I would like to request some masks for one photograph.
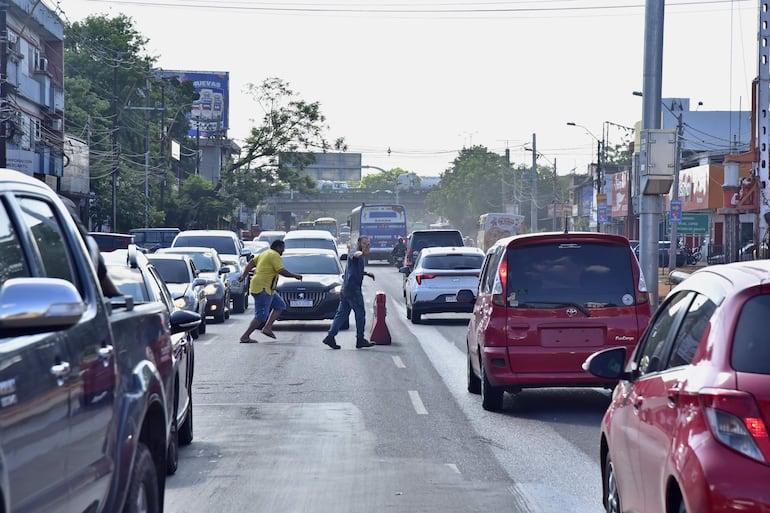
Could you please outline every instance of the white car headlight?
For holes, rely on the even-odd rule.
[[[208,296],[211,296],[217,294],[217,288],[216,284],[212,283],[207,285],[206,285],[204,289],[204,294]]]

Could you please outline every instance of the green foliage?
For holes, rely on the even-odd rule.
[[[397,167],[386,171],[381,171],[377,173],[370,174],[362,178],[361,183],[361,188],[371,189],[388,190],[395,191],[398,183],[399,190],[407,190],[420,187],[421,179],[414,173]],[[400,175],[408,175],[408,177],[399,181]],[[415,185],[407,185],[403,182],[411,182]]]
[[[463,233],[474,234],[478,227],[478,219],[481,214],[489,212],[502,212],[514,205],[528,218],[531,211],[533,196],[531,168],[522,165],[509,166],[505,157],[488,151],[484,146],[475,146],[471,148],[461,150],[449,169],[442,174],[439,184],[431,189],[426,198],[426,205],[431,212],[449,220],[451,224],[459,228]],[[537,182],[537,193],[534,199],[539,219],[546,217],[549,204],[563,202],[568,196],[568,177],[554,176],[553,168],[538,165],[536,178]]]
[[[64,48],[67,132],[86,141],[90,147],[91,190],[96,193],[91,215],[92,225],[122,232],[139,226],[235,227],[234,213],[240,204],[254,208],[267,196],[289,188],[302,192],[316,193],[314,180],[298,172],[313,161],[312,152],[332,150],[345,151],[344,139],[327,142],[324,136],[327,128],[319,103],[302,101],[281,79],[272,78],[249,88],[254,100],[265,111],[260,125],[252,128],[241,157],[226,165],[217,189],[196,176],[197,147],[195,137],[189,137],[187,116],[197,95],[191,82],[163,77],[152,68],[157,58],[147,55],[146,40],[134,27],[134,22],[123,14],[113,18],[99,14],[65,26]],[[170,160],[169,141],[180,141],[182,161]],[[112,227],[113,209],[118,223]]]
[[[290,188],[305,193],[317,193],[314,180],[307,176],[300,174],[301,170],[314,162],[313,152],[346,151],[344,139],[338,139],[331,143],[323,135],[329,129],[318,102],[307,102],[300,99],[287,83],[278,78],[268,78],[259,85],[249,84],[247,88],[253,99],[263,110],[262,124],[252,128],[240,157],[222,174],[223,193],[253,209],[264,198]]]

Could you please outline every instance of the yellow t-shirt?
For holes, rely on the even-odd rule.
[[[268,249],[268,250],[254,257],[255,267],[254,275],[250,283],[250,293],[254,294],[265,290],[269,295],[273,293],[277,284],[279,273],[284,268],[280,254],[276,250]]]

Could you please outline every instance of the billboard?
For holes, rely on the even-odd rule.
[[[216,136],[226,137],[229,126],[229,72],[195,71],[162,70],[161,76],[168,77],[175,77],[182,81],[191,81],[195,89],[199,94],[199,99],[194,102],[191,110],[187,117],[189,124],[188,136],[206,138]]]

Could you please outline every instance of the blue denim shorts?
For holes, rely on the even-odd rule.
[[[254,315],[254,319],[263,322],[267,321],[270,311],[275,310],[282,311],[286,309],[286,305],[284,301],[278,293],[269,294],[264,290],[258,293],[252,294],[254,301],[254,307],[255,311]]]

